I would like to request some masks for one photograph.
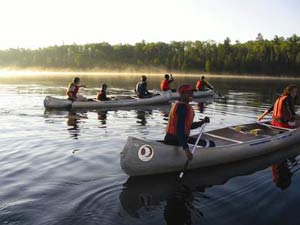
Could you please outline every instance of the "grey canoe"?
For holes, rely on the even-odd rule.
[[[193,97],[196,98],[211,97],[218,96],[218,95],[215,91],[211,89],[206,89],[208,90],[200,91],[194,91],[193,93]],[[164,91],[154,91],[154,93],[164,94],[165,93],[171,93],[171,99],[179,99],[180,96],[178,92]]]
[[[243,160],[263,155],[300,143],[300,129],[289,129],[274,127],[266,123],[252,123],[218,129],[203,133],[201,139],[213,141],[216,147],[207,147],[197,146],[192,160],[189,164],[188,169],[192,169],[219,165]],[[182,170],[186,160],[186,158],[181,147],[163,144],[163,141],[157,141],[132,137],[128,137],[127,142],[121,154],[120,159],[121,167],[125,173],[130,176],[134,176],[155,174],[179,171]],[[197,135],[189,137],[191,141],[196,139]]]
[[[172,99],[172,95],[171,92],[163,92],[160,94],[150,98],[146,98],[142,99],[138,98],[122,99],[107,101],[72,101],[65,99],[57,98],[49,96],[46,96],[44,100],[44,107],[47,109],[108,109],[121,107],[125,107],[138,106],[147,105],[162,104],[167,103]]]
[[[215,97],[213,96],[217,95],[215,91],[210,89],[206,89],[208,90],[200,91],[194,91],[193,93],[193,97],[195,98],[210,97]],[[172,99],[179,99],[179,93],[177,92],[173,92],[172,95]]]

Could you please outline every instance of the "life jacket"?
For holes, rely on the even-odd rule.
[[[70,83],[68,88],[66,94],[70,97],[76,98],[77,96],[77,94],[79,90],[79,86],[74,84],[75,83]],[[71,93],[71,96],[68,95]]]
[[[170,89],[169,86],[168,80],[165,79],[161,81],[161,83],[160,87],[161,91],[168,91]]]
[[[105,92],[101,90],[101,91],[97,93],[97,95],[96,99],[102,101],[104,101],[106,98],[106,93]]]
[[[286,95],[284,96],[282,96],[277,99],[274,105],[273,113],[272,118],[275,121],[283,123],[287,123],[291,118],[291,116],[285,104],[284,103],[288,96]]]
[[[198,91],[203,89],[204,84],[203,80],[198,80],[197,84],[196,85],[196,90]]]
[[[177,129],[178,117],[177,110],[180,104],[181,105],[185,105],[187,109],[187,115],[185,119],[185,135],[188,136],[189,136],[191,127],[193,122],[194,116],[194,112],[192,108],[188,103],[185,103],[179,102],[178,101],[174,103],[170,111],[168,124],[166,130],[166,131],[168,134],[177,135]]]

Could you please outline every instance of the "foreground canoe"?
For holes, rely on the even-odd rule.
[[[65,99],[57,98],[49,96],[46,96],[44,101],[44,105],[46,109],[108,109],[122,107],[141,106],[145,105],[149,105],[162,104],[167,103],[172,99],[171,92],[162,92],[161,94],[154,96],[150,98],[143,98],[145,99],[136,98],[122,99],[107,101],[72,101]]]
[[[219,165],[243,160],[263,155],[300,143],[300,129],[287,129],[274,127],[266,123],[254,123],[250,124],[245,124],[237,126],[232,126],[203,133],[201,139],[208,140],[215,143],[215,147],[206,147],[198,146],[195,151],[193,159],[189,164],[188,169],[192,169]],[[121,154],[120,163],[124,172],[131,176],[147,175],[179,171],[182,169],[186,161],[185,156],[181,147],[163,144],[163,141],[156,141],[132,137],[128,137],[127,142]],[[189,137],[191,141],[196,139],[197,135]]]
[[[246,163],[242,161],[212,167],[196,169],[185,174],[184,179],[184,185],[185,189],[178,189],[178,172],[148,176],[135,176],[128,177],[127,181],[123,184],[124,187],[121,192],[119,198],[122,206],[130,216],[141,218],[150,214],[149,211],[161,210],[162,207],[173,202],[178,204],[178,201],[169,201],[175,197],[181,198],[186,197],[189,201],[191,196],[201,196],[201,204],[205,205],[206,212],[213,210],[219,199],[217,198],[212,199],[206,195],[207,189],[211,188],[215,185],[220,185],[225,183],[233,177],[252,174],[268,167],[271,165],[279,165],[286,162],[289,162],[289,169],[295,171],[299,169],[299,161],[292,163],[286,158],[290,158],[292,159],[300,153],[300,148],[294,145],[293,147],[280,150],[273,153],[254,158],[248,159]],[[257,201],[253,199],[253,202],[259,202],[261,195],[256,195]],[[208,205],[212,206],[211,210],[207,207]],[[274,179],[274,185],[278,186]],[[211,204],[205,204],[207,200]],[[188,191],[188,195],[184,194]],[[215,201],[216,204],[211,203]]]

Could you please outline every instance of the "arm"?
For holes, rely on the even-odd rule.
[[[271,112],[273,111],[274,105],[272,106],[268,109],[264,111],[264,113],[258,116],[257,119],[259,122],[261,120],[267,115]]]
[[[210,89],[214,89],[214,88],[209,82],[205,81],[204,80],[204,85]]]
[[[173,76],[172,75],[171,73],[170,76],[170,81],[169,79],[168,84],[172,83],[174,80]]]

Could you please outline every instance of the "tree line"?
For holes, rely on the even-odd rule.
[[[19,68],[34,67],[62,69],[63,68],[88,70],[89,69],[104,69],[121,70],[129,67],[136,69],[149,69],[153,68],[171,71],[191,72],[224,73],[243,74],[296,75],[300,75],[300,37],[295,34],[287,38],[275,36],[272,40],[265,39],[259,33],[256,39],[243,43],[236,41],[233,44],[228,37],[221,44],[214,41],[175,41],[168,43],[159,42],[155,43],[147,43],[144,41],[133,45],[127,44],[120,44],[112,45],[105,42],[92,44],[78,45],[66,45],[43,48],[33,50],[20,48],[3,50],[0,51],[0,67],[15,67]]]

